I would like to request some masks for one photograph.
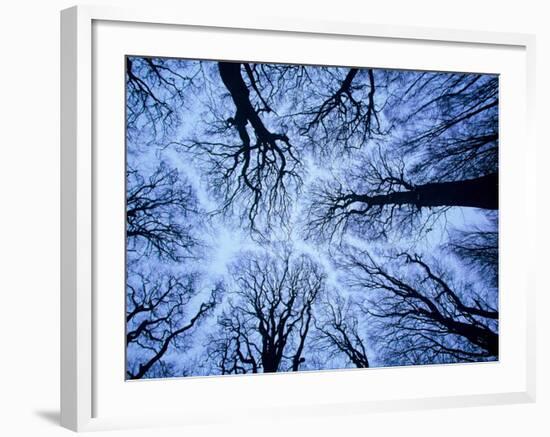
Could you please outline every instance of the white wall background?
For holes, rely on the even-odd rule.
[[[0,281],[0,434],[8,436],[53,436],[70,434],[58,426],[59,306],[59,10],[74,5],[72,0],[30,0],[18,2],[12,0],[3,4],[0,29]],[[538,174],[539,244],[537,262],[539,271],[538,288],[538,399],[536,404],[478,408],[377,414],[275,422],[260,430],[245,425],[211,428],[149,430],[118,432],[119,436],[218,435],[305,436],[376,435],[424,436],[515,435],[541,436],[550,433],[549,324],[550,295],[544,276],[548,262],[547,249],[550,245],[547,218],[549,145],[545,131],[550,115],[548,107],[550,74],[550,30],[546,2],[534,0],[507,2],[500,0],[446,2],[439,0],[396,1],[348,0],[316,1],[279,0],[272,2],[237,0],[225,1],[203,0],[189,3],[189,8],[214,9],[231,14],[241,13],[286,15],[319,19],[473,29],[537,33],[537,125],[539,136]],[[184,1],[96,0],[95,4],[168,6],[172,3],[182,5]]]

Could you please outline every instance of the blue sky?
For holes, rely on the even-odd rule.
[[[274,112],[261,115],[267,128],[275,132],[284,126],[297,149],[301,150],[303,183],[299,185],[288,184],[291,202],[288,215],[281,221],[275,220],[262,229],[262,234],[252,231],[242,214],[247,205],[238,198],[229,211],[219,212],[224,200],[220,187],[213,185],[212,168],[207,156],[184,145],[197,140],[217,141],[223,133],[213,132],[215,123],[232,116],[235,110],[216,72],[216,63],[212,61],[179,61],[167,65],[178,75],[193,78],[180,97],[170,100],[176,121],[158,120],[152,123],[142,116],[133,121],[136,129],[127,135],[128,166],[139,171],[146,180],[162,162],[178,171],[181,181],[191,187],[197,201],[197,213],[181,219],[200,243],[183,262],[168,262],[153,254],[129,254],[129,269],[150,274],[197,274],[196,294],[186,307],[189,313],[194,312],[216,284],[223,283],[224,293],[217,308],[179,347],[172,347],[162,360],[174,367],[175,376],[183,374],[201,375],[213,373],[212,367],[205,364],[205,340],[216,330],[216,318],[226,307],[236,285],[230,271],[237,261],[254,253],[268,252],[281,242],[291,245],[296,255],[305,254],[321,266],[327,276],[327,287],[331,293],[354,299],[362,293],[349,285],[347,273],[338,266],[340,245],[349,245],[374,252],[387,249],[412,251],[430,257],[444,255],[445,266],[457,278],[463,277],[473,284],[483,284],[483,278],[475,278],[476,273],[465,269],[455,258],[441,249],[453,231],[480,228],[492,229],[487,213],[473,208],[450,208],[427,225],[422,232],[407,233],[400,230],[389,233],[386,239],[370,239],[352,229],[334,238],[312,238],[305,232],[303,224],[307,217],[312,198],[309,193],[321,182],[345,181],[367,159],[371,151],[391,146],[411,136],[411,132],[430,125],[430,118],[426,116],[411,127],[404,123],[392,127],[391,134],[374,135],[363,144],[354,136],[350,141],[357,141],[352,152],[342,152],[337,143],[332,150],[320,152],[311,146],[312,138],[302,138],[291,117],[285,116],[295,110],[300,99],[312,98],[312,90],[299,90],[273,99]],[[394,93],[402,92],[404,84],[411,84],[425,73],[391,72],[385,88],[376,89],[378,102],[390,101]],[[414,109],[415,100],[396,105],[396,109],[381,109],[379,116],[382,127]],[[318,74],[313,66],[307,69],[314,79],[337,83],[349,69],[334,69]],[[338,368],[351,366],[344,356],[330,356],[322,368]],[[138,347],[128,347],[128,360],[137,362],[150,352]],[[376,347],[368,347],[373,366],[387,365],[377,355]],[[162,98],[170,96],[160,83],[150,89]],[[370,88],[357,91],[357,99],[365,98]],[[363,321],[362,327],[368,339],[368,325]],[[380,70],[375,70],[375,77],[381,76]],[[426,211],[426,218],[434,211]],[[236,142],[234,137],[227,141]]]

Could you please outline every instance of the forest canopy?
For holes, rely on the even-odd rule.
[[[126,212],[127,266],[126,305],[127,379],[279,372],[491,361],[498,360],[498,136],[499,78],[488,74],[193,60],[128,56],[126,60]]]

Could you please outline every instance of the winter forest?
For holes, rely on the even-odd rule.
[[[156,58],[130,56],[126,58],[126,278],[126,379],[283,372],[492,361],[498,360],[498,110],[499,80],[497,75]]]

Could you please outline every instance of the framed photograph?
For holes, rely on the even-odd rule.
[[[338,23],[189,15],[184,11],[142,11],[76,6],[62,12],[62,307],[61,414],[63,426],[76,430],[211,423],[280,417],[534,401],[534,284],[530,254],[535,235],[535,153],[532,135],[534,38],[524,35]]]

